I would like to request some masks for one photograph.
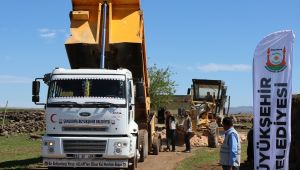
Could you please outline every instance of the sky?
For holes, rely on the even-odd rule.
[[[296,77],[300,74],[300,45],[298,41],[298,32],[300,35],[300,15],[299,11],[300,1],[296,0],[283,1],[275,0],[253,0],[249,1],[233,0],[211,0],[207,1],[199,0],[183,1],[175,0],[171,1],[149,0],[142,0],[142,7],[144,11],[145,18],[146,50],[149,66],[156,64],[160,68],[170,67],[174,74],[172,79],[176,81],[176,94],[185,94],[190,86],[193,78],[204,79],[217,79],[224,80],[227,84],[232,106],[252,106],[252,61],[255,47],[262,38],[273,32],[288,29],[294,30],[296,37],[294,48],[293,83],[293,93],[300,93],[300,79]],[[41,1],[33,0],[20,1],[16,0],[2,1],[0,7],[0,107],[4,106],[8,99],[10,107],[36,107],[31,101],[31,83],[34,79],[52,71],[56,67],[70,68],[64,46],[64,42],[69,35],[69,13],[71,9],[71,0],[45,0]],[[45,101],[46,86],[42,86],[42,101]]]

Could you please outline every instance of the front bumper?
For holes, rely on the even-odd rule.
[[[60,137],[44,136],[42,140],[43,141],[42,148],[42,157],[46,159],[54,159],[57,161],[61,159],[76,159],[80,160],[85,159],[97,159],[98,162],[100,158],[104,160],[109,159],[122,159],[127,160],[134,157],[136,152],[136,137],[132,135],[128,137]],[[82,155],[89,155],[86,157],[82,157]]]

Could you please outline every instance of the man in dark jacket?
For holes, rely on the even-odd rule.
[[[166,138],[167,138],[166,143],[167,147],[166,150],[170,150],[170,143],[169,139],[171,138],[171,133],[169,124],[171,116],[171,115],[170,111],[166,110],[168,111],[165,111],[165,122],[166,134]]]
[[[185,111],[185,118],[183,123],[183,127],[185,134],[185,136],[184,136],[186,148],[184,152],[190,153],[191,151],[190,139],[192,135],[192,122],[190,117],[190,113],[189,111]]]
[[[247,135],[248,144],[247,149],[247,162],[253,163],[254,159],[254,155],[253,142],[253,125],[252,127],[249,131]],[[253,119],[251,121],[253,124]]]

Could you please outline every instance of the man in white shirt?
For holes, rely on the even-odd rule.
[[[169,134],[170,132],[169,139],[167,140],[171,140],[172,150],[170,151],[175,152],[176,136],[176,122],[175,118],[173,114],[170,114],[169,123]]]

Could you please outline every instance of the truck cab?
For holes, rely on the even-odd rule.
[[[107,70],[109,69],[63,69],[59,68],[54,70],[51,74],[46,74],[43,80],[48,86],[47,102],[45,104],[45,111],[46,131],[42,141],[42,155],[44,164],[50,167],[95,167],[126,168],[134,163],[137,156],[137,146],[138,126],[135,120],[134,109],[135,99],[132,75],[128,69]],[[33,102],[39,102],[39,82],[37,80],[33,82]]]

